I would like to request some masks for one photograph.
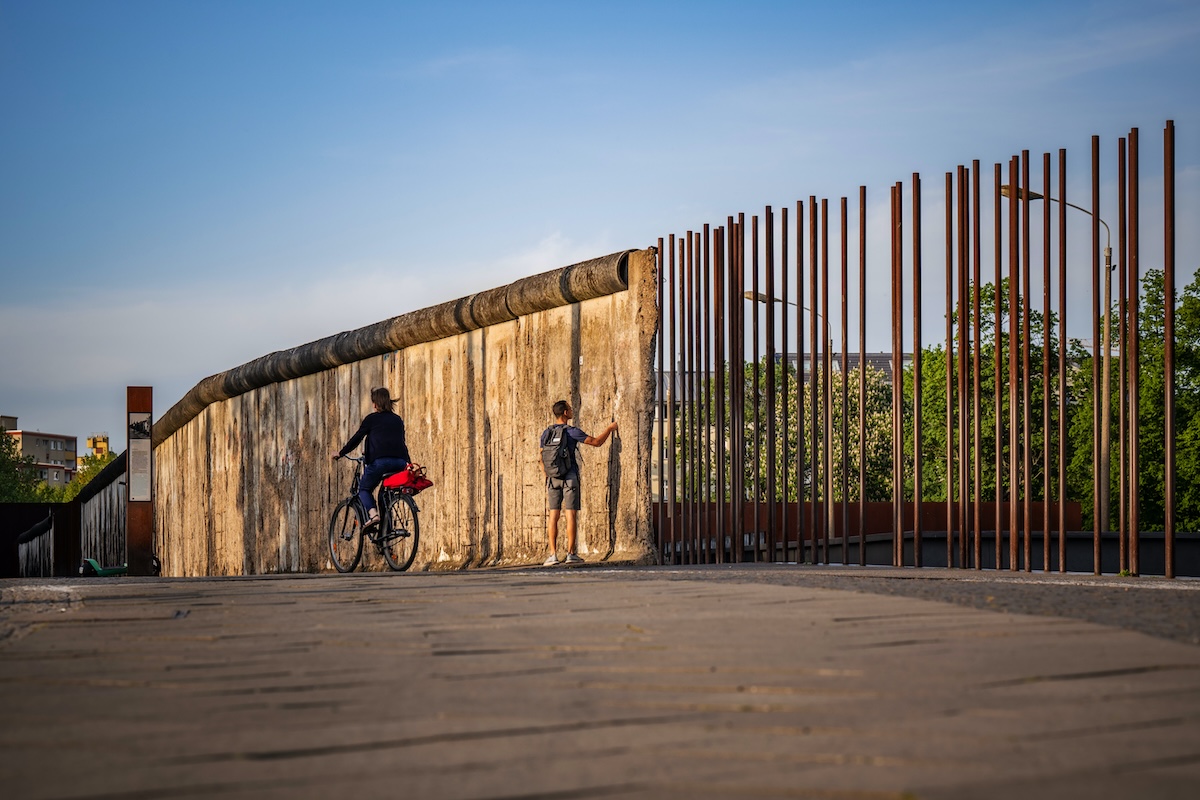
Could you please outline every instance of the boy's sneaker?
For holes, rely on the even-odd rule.
[[[552,553],[543,563],[543,566],[553,566],[557,565],[561,563],[556,554]]]
[[[584,563],[585,561],[582,557],[574,553],[568,553],[565,559],[565,563],[569,564],[580,563]]]

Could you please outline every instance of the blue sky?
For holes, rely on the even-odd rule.
[[[815,195],[837,198],[867,185],[874,221],[884,219],[888,185],[921,171],[928,192],[958,163],[1003,161],[1020,150],[1072,152],[1072,196],[1082,199],[1090,135],[1102,135],[1105,177],[1112,178],[1117,136],[1141,128],[1144,178],[1161,171],[1161,128],[1168,117],[1178,125],[1181,270],[1189,279],[1200,258],[1200,3],[1190,0],[1012,2],[999,6],[953,2],[629,2],[76,2],[0,0],[0,412],[18,415],[23,428],[79,435],[122,430],[125,385],[153,385],[159,415],[202,378],[259,356],[596,255],[654,244],[657,238]]]

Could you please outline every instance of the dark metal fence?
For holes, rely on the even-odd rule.
[[[1115,143],[1116,181],[1102,174],[1100,138],[1091,141],[1090,202],[1068,203],[1067,151],[1032,158],[1028,150],[986,170],[978,160],[946,173],[939,197],[924,193],[920,174],[890,187],[889,253],[870,252],[867,189],[859,186],[853,222],[847,198],[815,198],[746,218],[745,214],[659,241],[659,388],[654,477],[659,552],[667,563],[713,563],[747,560],[925,565],[931,561],[929,542],[945,543],[933,558],[950,567],[1079,570],[1081,561],[1067,550],[1080,536],[1079,497],[1068,496],[1068,424],[1082,410],[1091,417],[1091,571],[1108,569],[1101,542],[1116,537],[1118,571],[1142,571],[1139,507],[1142,463],[1139,409],[1140,232],[1145,224],[1162,230],[1165,332],[1163,367],[1165,531],[1153,536],[1165,576],[1175,576],[1174,259],[1174,125],[1165,123],[1161,219],[1142,218],[1137,128]],[[1079,269],[1080,251],[1091,261],[1090,349],[1068,335],[1068,269]],[[925,342],[930,293],[943,284],[945,339]],[[926,229],[944,232],[944,280],[928,273]],[[891,324],[886,372],[872,367],[866,342]],[[1080,248],[1069,233],[1068,220],[1080,212],[1090,218],[1090,243]],[[891,311],[883,315],[867,301],[886,280],[891,290]],[[1110,225],[1101,216],[1101,192],[1107,188],[1106,216],[1116,209],[1117,258],[1112,260]],[[945,220],[923,220],[923,213],[939,206]],[[857,342],[850,339],[850,317],[858,319]],[[880,523],[880,510],[890,504],[890,520]]]

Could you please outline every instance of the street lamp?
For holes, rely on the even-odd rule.
[[[1111,328],[1112,324],[1111,277],[1113,269],[1110,228],[1104,220],[1083,207],[1029,190],[1016,187],[1015,192],[1018,199],[1040,200],[1045,199],[1074,209],[1094,218],[1104,227],[1106,234],[1106,243],[1104,251],[1105,271],[1104,294],[1104,323],[1102,339],[1103,356],[1102,367],[1102,407],[1100,473],[1100,508],[1103,522],[1101,530],[1106,530],[1109,522],[1111,453]],[[1010,185],[1001,185],[1000,190],[1003,197],[1012,197],[1014,190]]]
[[[807,311],[824,320],[827,330],[827,335],[830,349],[833,345],[833,340],[831,327],[829,321],[819,312],[814,311],[806,306],[799,306],[794,301],[786,300],[779,298],[771,298],[762,293],[756,293],[751,291],[744,292],[744,299],[765,304],[770,302],[783,303],[802,308]]]

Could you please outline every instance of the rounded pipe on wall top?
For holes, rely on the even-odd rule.
[[[210,405],[268,385],[314,374],[331,368],[508,321],[530,314],[628,290],[628,256],[635,250],[627,250],[556,269],[503,286],[419,310],[282,351],[275,352],[201,380],[154,424],[154,446],[163,442]]]

